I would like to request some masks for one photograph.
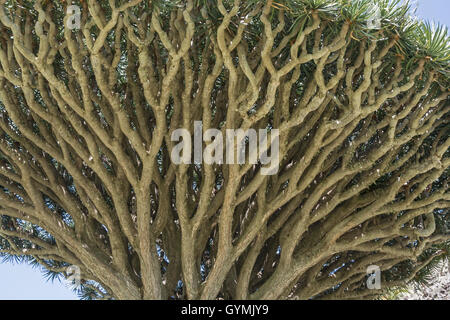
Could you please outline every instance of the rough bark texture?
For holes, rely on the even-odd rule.
[[[449,115],[448,60],[443,68],[432,56],[405,50],[406,31],[392,27],[370,31],[371,36],[359,33],[358,23],[342,4],[343,15],[328,16],[324,10],[306,5],[325,1],[297,1],[301,15],[280,1],[181,1],[170,7],[148,1],[81,1],[81,30],[66,29],[65,4],[51,1],[0,1],[0,175],[1,253],[24,256],[54,272],[66,274],[65,268],[71,264],[81,267],[84,290],[91,290],[92,298],[147,299],[185,298],[198,299],[372,298],[380,292],[365,288],[366,267],[377,264],[382,270],[382,287],[394,286],[414,278],[420,269],[438,256],[449,254],[438,246],[448,242],[449,172]],[[261,165],[217,164],[176,165],[170,161],[172,130],[179,128],[193,129],[193,121],[202,121],[204,129],[280,129],[280,171],[269,177],[260,174]]]

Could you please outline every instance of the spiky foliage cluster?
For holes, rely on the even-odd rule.
[[[382,288],[396,288],[411,280],[424,281],[437,262],[449,258],[449,100],[450,50],[447,29],[414,19],[408,1],[392,0],[221,0],[154,1],[146,0],[73,1],[81,10],[80,29],[69,29],[66,1],[0,0],[0,251],[4,259],[17,259],[45,267],[49,279],[68,276],[67,267],[73,265],[82,268],[82,285],[78,292],[83,299],[240,298],[375,298],[382,293],[366,288],[366,266],[378,265],[382,271]],[[261,165],[191,164],[176,165],[170,161],[172,130],[183,127],[192,131],[192,122],[201,120],[205,129],[280,129],[280,171],[274,176],[260,175]]]

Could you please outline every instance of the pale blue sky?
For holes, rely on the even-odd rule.
[[[63,284],[57,281],[52,283],[45,280],[41,272],[37,269],[33,269],[31,266],[20,264],[0,263],[0,300],[9,299],[77,299],[76,295]],[[422,18],[439,22],[450,27],[450,0],[418,0],[418,10],[417,15]]]
[[[0,300],[10,299],[31,300],[37,299],[50,300],[69,300],[78,299],[76,295],[68,288],[66,287],[64,283],[57,280],[53,282],[48,281],[43,277],[43,273],[38,269],[25,264],[20,264],[4,263],[0,265]]]
[[[450,27],[450,0],[417,0],[418,5],[418,9],[417,14],[420,17],[428,20],[432,20],[446,25]]]

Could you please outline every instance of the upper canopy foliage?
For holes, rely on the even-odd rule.
[[[291,31],[298,23],[305,27],[311,22],[313,13],[317,13],[322,20],[329,22],[325,30],[332,36],[336,34],[343,23],[349,23],[351,27],[351,37],[356,41],[367,39],[377,40],[381,41],[392,38],[398,39],[391,58],[395,60],[395,55],[400,55],[404,60],[405,65],[411,66],[421,59],[428,59],[427,68],[443,73],[442,83],[447,85],[450,77],[450,44],[447,26],[420,20],[415,15],[415,9],[412,5],[410,0],[281,0],[272,2],[273,11],[270,17],[274,26],[279,22],[277,12],[281,11],[285,14],[286,24],[285,33]],[[215,32],[215,28],[219,26],[223,17],[219,9],[219,0],[195,0],[195,12],[196,32]],[[261,7],[263,2],[256,0],[242,1],[236,14],[242,21],[237,20],[230,24],[229,28],[235,32],[240,23],[248,24],[244,37],[259,37],[264,27],[260,20],[256,17],[248,19],[256,7]],[[167,23],[171,11],[185,7],[187,2],[183,0],[143,0],[137,5],[133,6],[131,11],[135,13],[157,10],[162,23]],[[43,6],[52,6],[54,16],[57,20],[56,26],[62,36],[64,27],[63,21],[67,5],[64,0],[40,0]],[[11,9],[10,14],[18,14],[16,9],[23,8],[36,19],[38,14],[34,7],[35,0],[7,0],[5,5]],[[111,12],[111,7],[108,0],[96,1],[105,11],[106,19]],[[234,5],[234,0],[225,0],[220,2],[227,11]],[[129,3],[125,0],[115,0],[116,7]],[[83,0],[79,0],[71,2],[85,8]],[[205,17],[212,20],[214,24],[206,23]]]

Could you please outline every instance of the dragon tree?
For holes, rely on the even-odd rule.
[[[446,27],[417,20],[409,2],[401,0],[75,0],[0,0],[0,254],[5,261],[14,259],[42,267],[49,278],[70,277],[75,267],[81,277],[77,291],[83,299],[372,299],[409,282],[426,279],[427,273],[441,260],[450,257],[449,181],[450,167],[450,46]],[[223,135],[229,130],[279,132],[278,151],[269,143],[265,152],[278,154],[278,169],[273,175],[262,174],[265,163],[251,161],[250,147],[243,162],[201,161],[174,162],[171,155],[177,144],[172,138],[175,130],[183,128],[193,136],[196,122],[201,122],[200,138],[210,128]],[[381,289],[369,288],[367,268],[375,265],[381,272]],[[201,139],[204,151],[217,140]],[[244,146],[251,142],[248,136],[241,140]],[[188,160],[196,155],[185,152]]]

